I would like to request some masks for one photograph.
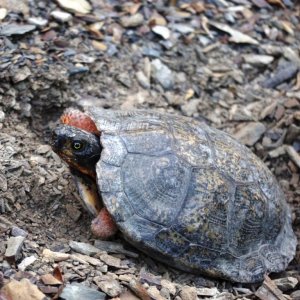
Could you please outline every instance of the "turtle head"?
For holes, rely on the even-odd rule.
[[[53,151],[57,153],[69,166],[83,173],[95,178],[95,168],[96,164],[100,158],[101,148],[99,136],[93,133],[72,126],[66,125],[58,125],[54,130],[52,134],[51,144]]]

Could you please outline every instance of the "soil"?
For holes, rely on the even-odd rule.
[[[78,194],[68,168],[50,148],[49,139],[59,117],[65,108],[83,105],[95,105],[106,108],[132,109],[137,108],[149,109],[190,116],[196,118],[239,137],[267,164],[279,181],[293,212],[293,224],[296,234],[300,239],[300,191],[299,187],[300,115],[300,77],[298,72],[300,37],[299,6],[291,1],[269,1],[212,1],[202,2],[204,10],[188,9],[188,4],[179,2],[175,6],[161,1],[132,2],[131,15],[141,14],[143,18],[139,25],[126,27],[121,18],[130,14],[125,2],[111,1],[90,1],[94,9],[88,14],[71,12],[72,21],[62,22],[49,15],[55,10],[65,11],[54,1],[19,1],[19,7],[13,6],[11,1],[0,1],[0,7],[6,7],[7,14],[1,25],[13,24],[22,25],[30,23],[30,17],[40,17],[48,23],[43,26],[37,26],[33,31],[8,35],[0,28],[0,186],[0,269],[6,282],[18,271],[17,265],[26,257],[35,255],[38,259],[25,270],[36,276],[51,273],[56,265],[51,261],[41,259],[44,248],[60,252],[70,252],[69,242],[73,240],[93,244],[94,239],[90,232],[91,217],[81,207]],[[132,251],[140,253],[138,258],[130,258],[123,254],[117,254],[133,273],[143,277],[150,273],[178,284],[176,295],[170,295],[170,299],[187,299],[181,288],[186,285],[198,288],[205,287],[217,287],[220,292],[227,292],[235,297],[241,293],[233,289],[244,287],[253,293],[260,285],[240,285],[179,272],[156,262],[126,245],[120,235],[113,239]],[[64,282],[80,281],[96,289],[100,286],[95,281],[95,268],[91,265],[81,269],[75,263],[63,262],[59,264],[64,276]],[[14,226],[28,233],[21,252],[14,263],[9,264],[4,257],[6,243]],[[173,35],[168,40],[153,32],[149,22],[153,13],[160,14]],[[237,42],[230,39],[235,35],[220,29],[209,22],[218,22],[239,30],[257,41]],[[274,274],[272,278],[291,276],[300,279],[300,253],[298,248],[296,257],[290,265],[286,273]],[[159,72],[162,78],[154,72],[156,60],[168,67]],[[154,286],[155,279],[143,279],[145,288]],[[108,273],[120,276],[120,269],[109,266]],[[290,295],[299,288],[299,284],[285,293]],[[245,128],[251,128],[249,137],[242,134]],[[173,24],[181,24],[181,28],[174,29]],[[258,124],[263,124],[264,129],[260,131]],[[124,290],[128,286],[120,280]],[[97,23],[97,32],[91,27]],[[256,297],[251,293],[248,299]]]

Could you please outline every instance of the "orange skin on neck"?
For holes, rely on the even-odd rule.
[[[78,110],[71,109],[67,111],[62,115],[60,119],[61,123],[67,125],[75,127],[100,136],[100,132],[97,128],[95,122],[86,114]],[[109,213],[105,207],[100,210],[98,215],[92,222],[91,229],[93,234],[99,238],[104,240],[109,238],[113,236],[118,230],[116,224]],[[62,154],[62,158],[70,165],[81,172],[90,176],[96,181],[96,174],[95,170],[91,170],[80,167],[73,162],[69,159],[65,159]]]

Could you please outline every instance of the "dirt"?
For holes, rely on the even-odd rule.
[[[245,1],[250,17],[246,19],[245,14],[236,13],[233,23],[225,20],[223,12],[231,12],[217,1],[203,2],[204,12],[195,12],[186,17],[179,15],[188,12],[181,3],[177,4],[178,15],[174,14],[175,8],[160,1],[141,5],[139,11],[145,17],[141,25],[125,28],[118,22],[124,13],[124,3],[91,1],[94,11],[88,15],[73,14],[72,21],[64,23],[50,17],[50,12],[60,8],[55,1],[22,1],[21,12],[0,1],[0,6],[7,7],[8,13],[2,24],[24,24],[28,22],[28,15],[46,19],[48,24],[31,32],[0,37],[0,192],[0,268],[7,279],[18,270],[14,264],[8,264],[4,258],[5,244],[11,234],[11,227],[16,226],[28,232],[21,254],[17,259],[16,265],[31,254],[41,258],[44,249],[66,252],[70,251],[69,240],[93,243],[90,227],[91,218],[81,207],[76,189],[68,168],[50,148],[49,143],[51,133],[65,107],[81,105],[95,105],[107,108],[133,109],[137,108],[152,109],[191,116],[234,135],[251,123],[262,123],[265,129],[248,146],[268,165],[280,183],[293,210],[293,224],[296,234],[300,239],[300,218],[299,157],[292,157],[282,146],[291,146],[298,154],[300,150],[300,77],[298,71],[282,74],[283,70],[299,63],[300,24],[298,4],[278,1],[279,6],[267,6],[259,8],[251,2]],[[231,283],[185,274],[159,264],[141,254],[136,258],[129,258],[129,263],[138,275],[142,269],[182,285],[216,287],[221,291],[234,292]],[[164,16],[168,25],[179,23],[191,27],[194,31],[187,33],[175,31],[171,47],[165,45],[167,41],[151,31],[147,21],[155,11]],[[225,23],[256,39],[258,44],[230,42],[230,34],[207,25],[207,20]],[[66,281],[78,280],[96,288],[90,268],[82,274],[74,272],[69,266],[61,264]],[[148,74],[154,59],[158,59],[173,72],[166,77],[172,82],[160,82],[159,78]],[[54,263],[39,259],[26,270],[39,275],[53,272]],[[273,277],[293,276],[299,279],[300,249],[287,272]],[[264,54],[274,58],[271,62],[245,62],[246,54]],[[89,26],[102,22],[99,32],[96,36]],[[96,48],[91,41],[96,41],[106,46],[104,52]],[[141,71],[149,81],[141,82],[136,74]],[[184,299],[183,293],[178,293],[170,298]],[[239,1],[227,2],[233,7],[238,6]],[[124,245],[120,235],[115,240]],[[109,272],[114,273],[116,269],[110,267]],[[153,279],[146,281],[153,286]],[[2,111],[5,115],[1,121]]]

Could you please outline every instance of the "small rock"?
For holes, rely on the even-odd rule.
[[[21,251],[25,238],[26,237],[20,236],[16,236],[18,237],[10,237],[7,243],[7,249],[6,247],[5,257],[10,260],[10,259],[15,260],[17,259]]]
[[[89,265],[97,266],[99,267],[104,265],[103,262],[96,258],[81,254],[77,253],[75,254],[73,254],[69,257],[72,259],[78,261],[82,263],[91,264]]]
[[[142,25],[144,21],[144,18],[142,14],[138,13],[130,16],[124,16],[120,18],[120,22],[122,26],[126,28],[131,27],[136,27]]]
[[[147,291],[149,295],[152,298],[150,299],[159,300],[164,300],[164,299],[160,294],[159,290],[154,286],[150,286]]]
[[[124,249],[123,245],[119,243],[110,241],[95,240],[94,246],[98,248],[99,250],[108,252],[109,253],[118,253],[127,255],[127,256],[135,258],[138,257],[138,254],[134,252],[129,251]]]
[[[142,71],[138,71],[136,74],[137,80],[142,87],[146,89],[149,89],[150,87],[150,81]]]
[[[198,106],[200,102],[200,99],[193,99],[189,101],[188,102],[181,106],[181,109],[184,114],[184,115],[188,116],[192,116],[193,114],[197,112]]]
[[[170,37],[170,31],[167,27],[159,25],[155,25],[157,26],[153,26],[152,29],[153,32],[162,37],[165,39],[169,39]]]
[[[21,279],[23,280],[17,281],[13,279],[1,289],[2,292],[7,295],[7,298],[9,299],[28,300],[26,299],[35,300],[41,300],[46,299],[46,296],[38,289],[36,285],[33,284],[26,278]]]
[[[47,25],[48,21],[48,20],[38,17],[32,17],[28,19],[28,23],[41,27],[43,27]]]
[[[171,89],[173,86],[173,74],[171,70],[158,59],[156,59],[151,62],[152,72],[152,77],[159,83],[160,83],[163,88],[169,90],[167,89]]]
[[[168,289],[171,295],[175,295],[176,293],[176,287],[174,283],[169,281],[165,279],[162,279],[161,282],[161,286]]]
[[[26,33],[30,32],[36,29],[36,26],[34,25],[26,25],[14,24],[13,23],[9,24],[1,25],[0,30],[0,36],[7,36],[18,35],[22,35]]]
[[[82,254],[91,256],[96,254],[100,252],[99,249],[94,246],[90,244],[79,242],[74,241],[70,241],[69,244],[69,245],[73,251],[74,249],[74,251]]]
[[[237,132],[234,136],[237,139],[241,142],[248,146],[253,146],[261,137],[266,130],[266,129],[265,125],[259,122],[250,122]]]
[[[273,281],[280,290],[284,292],[294,289],[295,287],[298,283],[298,279],[293,277],[284,277],[286,278],[281,278],[273,280]]]
[[[183,286],[179,294],[182,299],[183,300],[196,300],[197,298],[197,289],[195,287]]]
[[[70,258],[70,254],[58,252],[54,252],[48,249],[44,249],[42,253],[42,255],[43,257],[56,262],[64,261],[69,259]]]
[[[90,12],[91,12],[92,8],[88,1],[84,0],[57,0],[60,6],[66,10],[74,13],[87,14]]]
[[[114,279],[106,280],[102,280],[95,276],[94,281],[101,290],[105,293],[111,297],[115,297],[119,296],[122,292],[122,288],[118,281]]]
[[[294,292],[290,294],[291,299],[294,300],[300,300],[300,290],[296,291],[294,291]]]
[[[28,233],[24,230],[16,226],[13,226],[11,230],[11,235],[15,237],[18,236],[27,237]]]
[[[91,300],[102,300],[106,299],[106,295],[105,294],[94,289],[88,287],[82,284],[77,283],[73,283],[71,284],[67,284],[60,295],[60,299],[61,298],[65,300],[80,300],[84,299]]]
[[[208,297],[212,297],[216,295],[220,294],[220,293],[217,288],[197,288],[197,295],[203,297],[203,296]]]
[[[13,79],[14,83],[17,83],[23,81],[28,78],[31,74],[31,69],[30,71],[29,67],[25,66],[22,69],[21,67],[15,75],[14,73]]]
[[[4,18],[5,20],[5,16],[6,17],[8,12],[6,8],[0,8],[0,20],[1,22]]]
[[[269,152],[269,156],[272,158],[276,158],[285,154],[286,152],[285,146],[283,146],[285,145],[281,146]]]
[[[18,263],[18,270],[21,271],[25,271],[27,267],[34,263],[37,259],[34,255],[27,257],[24,259],[22,261],[19,265]]]
[[[5,117],[5,113],[1,110],[0,111],[0,123],[2,123],[4,121]]]
[[[274,58],[273,56],[265,55],[261,55],[247,54],[243,56],[243,57],[246,63],[248,63],[252,65],[258,66],[262,66],[270,64],[272,61],[273,63]]]
[[[184,24],[180,24],[176,23],[171,25],[171,29],[173,29],[173,30],[178,32],[182,34],[188,34],[194,32],[194,28],[193,28],[190,26]]]
[[[61,22],[67,22],[71,20],[72,20],[72,15],[70,13],[59,11],[52,11],[50,15],[55,19]]]
[[[287,108],[291,108],[298,107],[299,105],[299,101],[297,99],[293,98],[291,99],[289,99],[284,102],[284,106]]]
[[[106,264],[109,266],[111,266],[117,268],[122,268],[121,261],[121,259],[110,255],[108,254],[102,254],[101,256],[100,254],[100,259]]]
[[[40,276],[41,281],[46,285],[59,285],[63,283],[52,275],[50,274],[45,274]]]

